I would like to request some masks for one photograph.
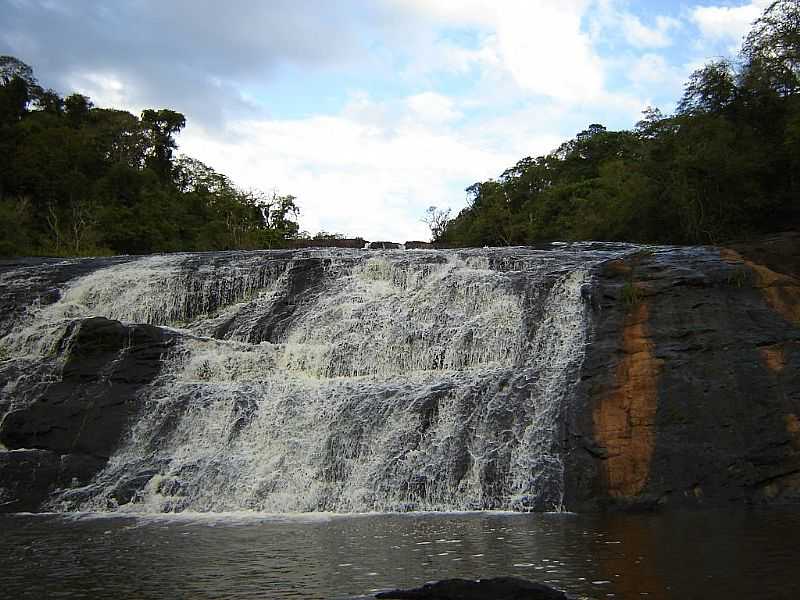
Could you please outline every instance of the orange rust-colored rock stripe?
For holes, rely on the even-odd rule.
[[[776,345],[763,347],[759,350],[763,362],[768,369],[774,373],[781,373],[785,367],[785,352],[783,346],[779,344]]]
[[[655,358],[653,353],[654,345],[649,336],[648,327],[649,306],[642,302],[626,318],[623,333],[623,345],[624,357],[616,369],[614,389],[598,402],[593,413],[595,439],[597,443],[607,449],[608,457],[603,463],[603,478],[607,493],[613,497],[635,497],[643,491],[648,480],[655,441],[655,420],[658,403],[658,380],[663,361]]]
[[[755,288],[760,289],[770,307],[792,323],[800,324],[800,281],[793,277],[772,270],[766,266],[750,261],[734,250],[724,248],[720,250],[720,257],[731,264],[740,262],[748,267],[756,276]]]

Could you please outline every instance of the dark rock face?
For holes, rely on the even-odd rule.
[[[676,249],[641,252],[628,259],[605,264],[594,288],[594,329],[581,376],[579,399],[567,424],[567,504],[572,508],[649,508],[674,505],[710,505],[727,502],[767,503],[800,501],[800,282],[797,278],[800,236],[785,235],[730,249]]]
[[[564,593],[548,586],[513,577],[499,577],[479,580],[451,579],[426,584],[419,588],[378,593],[375,597],[379,599],[420,600],[567,600],[568,596]]]
[[[66,356],[60,375],[54,382],[44,387],[30,404],[7,414],[0,427],[0,444],[15,451],[0,453],[0,489],[7,499],[0,498],[0,511],[34,510],[54,488],[87,483],[101,469],[128,429],[131,420],[139,410],[138,392],[155,378],[159,371],[161,358],[172,343],[172,335],[163,329],[144,325],[127,326],[115,321],[97,317],[74,322],[61,341],[57,352]]]
[[[255,343],[263,341],[269,341],[275,343],[281,341],[286,329],[299,306],[310,298],[320,286],[325,277],[325,271],[330,261],[319,259],[304,259],[293,262],[286,272],[286,283],[279,298],[274,304],[266,315],[259,318],[256,326],[252,328],[248,341]]]
[[[61,352],[67,353],[60,380],[50,385],[37,400],[26,407],[9,413],[0,427],[0,443],[10,448],[33,448],[49,450],[62,454],[77,453],[108,459],[138,407],[136,401],[137,391],[157,376],[161,357],[170,344],[171,338],[164,329],[144,325],[126,326],[116,321],[98,317],[78,321],[63,338]]]
[[[14,450],[7,452],[0,452],[0,505],[0,512],[31,512],[39,509],[54,487],[66,488],[75,485],[86,485],[106,461],[91,456],[80,454],[60,455],[50,450]]]
[[[59,455],[53,452],[44,450],[18,450],[0,453],[0,512],[29,512],[37,510],[42,501],[46,498],[53,484],[59,480]]]

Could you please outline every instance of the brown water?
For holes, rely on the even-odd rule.
[[[347,598],[397,586],[415,586],[429,580],[456,576],[473,578],[513,575],[548,583],[567,591],[602,598],[800,599],[800,510],[693,512],[659,515],[496,514],[492,513],[374,515],[356,516],[314,515],[291,517],[240,514],[131,517],[79,515],[8,515],[0,517],[0,542],[4,548],[0,566],[1,598],[223,599]]]

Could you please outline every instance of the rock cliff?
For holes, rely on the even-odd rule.
[[[593,291],[593,326],[577,398],[567,425],[568,505],[577,508],[644,508],[741,502],[757,504],[800,501],[800,278],[800,235],[788,234],[717,249],[668,248],[640,250],[621,260],[609,261],[598,270]]]

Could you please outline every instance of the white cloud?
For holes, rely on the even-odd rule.
[[[747,34],[753,21],[759,17],[765,8],[771,4],[772,0],[752,0],[749,4],[734,7],[728,6],[699,6],[691,10],[690,17],[705,38],[715,41],[738,42]]]
[[[648,27],[635,15],[628,13],[622,13],[620,19],[625,37],[629,44],[638,48],[663,48],[672,45],[671,31],[680,27],[680,22],[676,19],[664,16],[658,16],[655,21],[655,27]]]
[[[253,2],[249,0],[120,0],[105,3],[94,0],[0,2],[0,52],[20,57],[34,67],[39,79],[61,92],[69,92],[74,80],[87,79],[87,73],[113,78],[125,83],[124,100],[131,104],[149,106],[172,106],[194,120],[223,122],[227,111],[241,112],[251,108],[241,97],[241,90],[269,79],[285,65],[296,65],[308,71],[363,65],[367,57],[361,32],[375,30],[375,19],[369,11],[344,11],[337,3],[324,0]],[[98,98],[109,89],[100,82],[82,81],[86,89],[98,90]]]
[[[581,29],[581,21],[585,7],[585,2],[562,2],[557,4],[543,1],[521,2],[517,11],[503,11],[497,15],[497,39],[499,51],[506,66],[520,86],[529,91],[571,102],[597,97],[602,92],[604,84],[603,66],[598,56],[594,53],[588,36]]]
[[[430,40],[427,44],[419,45],[414,49],[412,61],[403,71],[404,77],[410,81],[418,81],[432,74],[441,73],[456,74],[462,76],[469,75],[473,69],[484,70],[497,70],[503,68],[502,62],[496,51],[496,42],[494,34],[484,34],[478,48],[471,48],[456,44],[448,40],[440,39]],[[435,83],[435,78],[430,80]]]
[[[430,92],[407,97],[399,102],[375,102],[366,93],[357,93],[339,114],[288,120],[266,119],[233,121],[221,133],[190,125],[180,138],[181,149],[231,176],[240,185],[268,190],[273,188],[296,195],[301,209],[301,227],[311,232],[323,230],[362,235],[371,240],[427,239],[429,234],[420,219],[429,205],[460,210],[465,199],[464,188],[474,182],[495,177],[524,156],[545,154],[590,123],[604,120],[593,103],[577,108],[551,98],[525,104],[522,108],[460,123],[457,130],[448,119],[457,113],[450,98]],[[633,123],[645,103],[631,96],[606,94],[597,101],[606,107],[606,115],[620,115]],[[430,118],[419,118],[422,111]]]
[[[483,0],[385,0],[386,4],[397,8],[408,9],[418,16],[450,24],[469,25],[484,25],[492,20],[498,9],[508,9],[517,4],[516,0],[497,0],[493,2],[487,2]]]
[[[588,2],[567,0],[558,4],[543,0],[499,2],[413,0],[402,7],[437,27],[465,26],[476,33],[473,46],[442,38],[410,52],[413,63],[403,76],[416,79],[441,71],[468,74],[477,85],[468,96],[450,96],[434,89],[376,103],[366,92],[354,93],[340,113],[292,120],[256,119],[229,122],[222,135],[191,128],[181,137],[182,149],[228,174],[241,185],[265,188],[273,186],[296,195],[302,210],[300,226],[312,232],[322,229],[362,235],[370,239],[427,239],[426,227],[419,220],[429,205],[461,209],[466,185],[496,176],[525,155],[543,155],[589,124],[609,118],[634,122],[647,102],[632,94],[606,89],[603,64],[581,26]],[[489,112],[476,119],[469,113],[474,110]]]
[[[301,208],[301,226],[312,232],[324,229],[365,236],[369,239],[427,239],[429,233],[419,220],[428,205],[459,208],[463,199],[463,188],[472,181],[494,176],[516,159],[515,155],[484,148],[474,142],[440,128],[437,124],[416,120],[415,104],[424,106],[426,111],[436,104],[433,94],[407,98],[405,112],[385,119],[395,126],[381,125],[373,117],[375,113],[393,109],[377,105],[371,111],[369,98],[359,95],[360,112],[349,109],[336,116],[318,116],[294,120],[254,120],[229,122],[222,136],[191,125],[181,136],[181,149],[228,174],[240,185],[264,189],[267,185],[295,195]]]
[[[396,0],[391,4],[404,6],[424,18],[446,24],[450,27],[473,26],[489,34],[483,37],[479,50],[450,51],[451,64],[463,71],[476,63],[506,70],[522,90],[568,102],[593,98],[602,94],[604,83],[603,64],[593,50],[589,36],[582,30],[581,23],[589,4],[588,0],[565,0],[556,3],[550,0],[500,0],[493,2],[450,0],[408,0],[401,2]]]
[[[628,70],[628,78],[635,85],[640,87],[649,88],[656,84],[664,84],[672,86],[681,86],[686,76],[683,68],[678,68],[670,64],[663,55],[648,53],[638,57]]]
[[[68,75],[68,83],[69,89],[88,96],[97,107],[113,107],[117,109],[124,110],[137,114],[144,108],[133,101],[134,93],[130,90],[131,86],[122,81],[120,77],[114,73],[78,72]]]
[[[457,119],[462,116],[460,112],[455,109],[453,100],[443,95],[432,92],[424,92],[424,93],[413,95],[407,99],[407,103],[415,117],[425,122],[449,122]]]

